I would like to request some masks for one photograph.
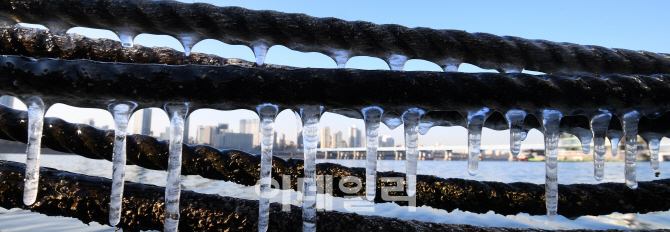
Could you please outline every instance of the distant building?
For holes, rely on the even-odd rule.
[[[91,118],[87,120],[86,123],[86,124],[90,126],[95,127],[95,122],[93,118]]]
[[[14,97],[6,95],[1,97],[0,98],[0,104],[4,105],[11,108],[13,107]]]
[[[348,141],[349,147],[363,147],[363,137],[361,133],[361,130],[356,127],[356,125],[353,125],[353,126],[349,128],[349,143]]]
[[[152,110],[150,109],[144,109],[140,111],[138,111],[135,115],[134,125],[134,129],[133,133],[136,134],[148,135],[152,135],[151,128],[151,124]]]
[[[303,142],[303,137],[302,132],[298,132],[297,135],[297,149],[303,149],[304,145]]]
[[[260,120],[258,119],[243,119],[241,120],[240,121],[240,133],[247,134],[252,134],[253,136],[253,147],[261,146],[260,145]]]
[[[340,131],[337,132],[332,135],[331,145],[332,143],[331,148],[346,148],[347,146],[346,142],[342,140],[342,132]]]
[[[196,143],[199,144],[210,145],[214,146],[217,133],[216,127],[212,126],[197,126]]]
[[[249,151],[253,150],[253,134],[239,133],[223,132],[218,134],[216,146],[217,148],[234,149],[245,151]]]
[[[379,137],[379,142],[378,146],[381,147],[393,147],[395,146],[394,139],[389,135],[383,135]]]
[[[165,128],[165,132],[160,133],[160,135],[158,139],[161,140],[169,140],[170,138],[170,129],[171,128],[167,127]],[[187,140],[183,141],[186,142],[187,142]]]
[[[278,143],[279,147],[278,146],[279,150],[284,150],[284,149],[286,146],[286,141],[285,134],[282,133],[280,136]]]
[[[328,127],[323,127],[320,132],[319,142],[320,146],[320,148],[331,148],[331,141],[330,128]]]

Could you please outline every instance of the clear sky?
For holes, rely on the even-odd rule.
[[[410,27],[428,27],[438,29],[456,29],[471,32],[484,32],[499,35],[508,35],[531,39],[541,39],[590,45],[665,53],[670,53],[670,25],[667,18],[670,2],[666,1],[452,1],[397,1],[393,0],[373,1],[229,1],[200,1],[220,6],[231,5],[257,10],[273,10],[291,13],[304,13],[317,17],[335,17],[347,20],[362,20],[382,24],[398,24]],[[274,46],[268,52],[266,63],[315,68],[336,68],[334,61],[325,55],[292,51],[282,46]],[[191,115],[191,136],[195,136],[195,126],[200,125],[215,125],[219,123],[229,123],[232,129],[239,131],[239,119],[256,118],[255,113],[243,110],[231,111],[198,110]],[[60,117],[68,121],[80,123],[89,118],[94,118],[98,125],[113,125],[111,115],[103,110],[81,110],[57,104],[47,112],[47,116]],[[195,45],[192,51],[214,54],[225,57],[255,60],[252,52],[248,47],[227,45],[216,40],[205,40]],[[420,137],[420,144],[432,145],[437,142],[448,145],[467,145],[466,129],[460,128],[434,128],[425,136]],[[342,131],[347,137],[347,128],[354,124],[363,129],[363,122],[326,113],[322,119],[322,126],[329,126],[332,132]],[[166,36],[142,34],[135,38],[135,43],[146,46],[167,46],[184,51],[176,39]],[[279,133],[285,133],[288,140],[295,140],[295,118],[292,112],[284,111],[278,117],[276,127]],[[366,57],[354,57],[347,62],[346,68],[371,69],[389,69],[381,59]],[[509,144],[509,135],[507,131],[497,132],[485,129],[482,138],[482,144]],[[407,71],[418,70],[442,71],[437,65],[421,60],[409,60],[405,66]],[[109,31],[75,28],[68,31],[98,38],[119,39],[116,35]],[[169,122],[165,113],[155,110],[153,114],[152,129],[156,135],[163,131]],[[403,140],[402,127],[392,131],[383,126],[380,135],[392,135],[397,143]],[[538,131],[533,131],[525,143],[531,144],[543,143]],[[469,72],[494,71],[481,69],[464,63],[458,71]]]

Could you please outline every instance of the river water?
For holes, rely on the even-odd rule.
[[[560,216],[554,221],[548,221],[545,216],[531,216],[524,214],[509,216],[497,215],[491,212],[484,214],[469,213],[457,210],[448,212],[427,207],[417,207],[415,212],[411,212],[408,207],[400,207],[393,203],[378,204],[374,205],[359,198],[350,199],[336,198],[320,195],[317,206],[338,211],[436,222],[443,223],[468,224],[483,226],[523,227],[550,229],[670,229],[670,212],[655,212],[647,214],[614,214],[603,216],[586,216],[571,220]],[[473,177],[468,174],[466,161],[418,161],[418,173],[446,178],[459,178],[483,181],[544,183],[545,175],[544,162],[516,162],[486,161],[480,162],[478,175]],[[50,217],[18,209],[7,210],[0,208],[0,231],[114,231],[115,228],[93,222],[89,226],[75,219],[60,217]],[[41,166],[83,174],[111,178],[112,163],[104,160],[94,160],[72,155],[42,155]],[[255,188],[243,186],[228,182],[211,180],[195,176],[182,176],[182,189],[211,194],[217,194],[248,199],[258,199]],[[585,183],[594,184],[599,183],[593,177],[593,162],[559,162],[559,184]],[[126,174],[126,181],[165,186],[167,172],[148,170],[129,164]],[[639,181],[647,181],[664,178],[670,178],[670,162],[661,162],[661,175],[655,178],[648,162],[637,162],[637,176]],[[605,167],[605,176],[602,182],[624,182],[624,162],[606,162]],[[394,171],[405,172],[405,161],[387,160],[379,160],[378,171]],[[300,205],[299,194],[291,190],[281,190],[271,201],[280,203],[285,195],[291,196],[291,204]],[[317,160],[317,163],[328,162],[337,163],[351,167],[365,167],[365,160]],[[0,159],[25,163],[25,154],[0,154]]]

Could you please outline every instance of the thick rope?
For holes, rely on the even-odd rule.
[[[489,211],[504,215],[523,213],[534,215],[545,215],[543,185],[524,183],[512,183],[486,182],[458,179],[445,179],[433,176],[418,175],[417,182],[416,204],[451,211],[456,209],[478,213],[485,213]],[[617,183],[559,185],[559,193],[558,214],[571,218],[587,215],[606,215],[614,212],[625,213],[645,213],[655,211],[665,211],[670,209],[670,200],[667,196],[670,191],[670,178],[648,182],[640,182],[637,190],[629,189],[625,184]],[[247,186],[255,185],[259,178],[259,166],[260,160],[258,156],[235,150],[219,150],[205,145],[183,145],[183,154],[182,175],[199,175],[205,178],[228,181]],[[57,118],[46,118],[42,145],[53,150],[77,154],[88,158],[112,160],[113,130],[99,130],[84,124],[71,124]],[[317,167],[317,174],[323,178],[329,174],[334,180],[318,187],[333,190],[332,195],[337,197],[352,196],[365,196],[365,170],[361,168],[352,168],[330,163],[319,163]],[[166,141],[159,141],[152,137],[140,135],[132,135],[127,138],[128,163],[155,170],[164,170],[167,165],[168,147]],[[26,143],[27,135],[27,112],[0,107],[0,139],[15,140]],[[282,186],[284,174],[290,176],[290,188],[297,189],[297,179],[303,176],[303,161],[299,159],[284,160],[278,157],[273,157],[272,177],[284,188],[289,186]],[[405,196],[404,191],[390,192],[382,188],[396,185],[391,182],[382,181],[382,178],[393,177],[404,178],[404,174],[395,172],[377,172],[377,203],[387,202],[382,198],[382,194],[393,196]],[[343,189],[338,188],[340,180],[349,177],[357,178],[362,185],[357,191],[354,184],[345,184],[352,189]],[[397,200],[398,205],[408,205],[407,201]]]
[[[610,49],[598,46],[586,46],[568,43],[559,43],[542,40],[531,40],[508,36],[502,37],[485,33],[471,33],[455,30],[438,30],[427,28],[412,28],[391,24],[381,25],[360,21],[350,22],[334,18],[317,18],[302,14],[291,14],[273,11],[255,11],[237,7],[221,7],[200,3],[189,4],[172,1],[129,0],[79,1],[52,0],[48,1],[4,0],[0,2],[0,25],[8,26],[20,22],[43,24],[52,30],[61,33],[74,26],[105,29],[132,36],[142,33],[171,35],[179,40],[192,40],[196,42],[205,39],[216,39],[229,44],[243,44],[251,47],[258,44],[273,45],[283,45],[294,50],[305,52],[319,52],[335,58],[340,53],[346,53],[345,57],[360,56],[370,56],[388,60],[394,55],[401,55],[411,59],[424,59],[442,66],[470,63],[486,69],[511,70],[519,71],[523,69],[561,75],[587,74],[592,75],[617,73],[622,74],[650,74],[670,73],[670,55],[622,49]]]
[[[36,204],[27,207],[22,203],[24,164],[0,160],[0,206],[7,209],[20,208],[52,216],[62,216],[75,218],[85,223],[95,222],[105,225],[108,221],[108,214],[111,180],[99,177],[94,177],[46,168],[40,168],[40,190]],[[257,230],[258,201],[198,193],[190,191],[181,191],[179,231],[253,231]],[[444,224],[375,216],[369,216],[333,211],[317,212],[317,231],[485,231],[551,231],[532,228],[506,228],[451,224]],[[163,230],[164,196],[165,188],[129,182],[125,182],[125,186],[122,217],[118,227],[126,231]],[[282,206],[278,203],[272,203],[270,207],[270,218],[269,225],[272,231],[299,231],[302,226],[301,208],[292,205],[287,212],[282,211]]]
[[[570,77],[546,75],[538,76],[525,74],[406,72],[375,70],[342,70],[316,69],[252,68],[233,65],[216,66],[200,65],[175,66],[155,64],[110,63],[85,60],[33,59],[16,56],[0,56],[0,94],[23,95],[40,95],[47,101],[69,104],[74,106],[104,108],[111,99],[133,101],[141,104],[140,108],[148,106],[161,107],[164,102],[191,102],[194,108],[209,107],[219,109],[255,109],[259,104],[272,103],[284,108],[294,109],[306,105],[319,105],[329,109],[347,108],[357,110],[371,106],[378,106],[389,112],[403,113],[406,109],[416,107],[426,110],[447,110],[462,111],[487,107],[492,111],[506,112],[510,109],[520,109],[532,113],[547,109],[560,110],[567,116],[582,114],[587,115],[606,109],[615,114],[635,109],[647,115],[657,116],[667,111],[670,104],[670,74],[648,76],[640,75],[612,75]]]

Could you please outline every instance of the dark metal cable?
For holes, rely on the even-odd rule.
[[[111,190],[111,180],[99,177],[94,177],[46,168],[40,168],[40,190],[36,203],[31,206],[25,206],[22,201],[24,171],[24,164],[0,160],[0,206],[7,209],[20,208],[52,216],[62,216],[75,218],[85,223],[95,222],[105,225],[108,221],[108,208]],[[181,191],[179,231],[253,231],[257,230],[258,201],[198,193],[190,191]],[[534,228],[508,228],[436,223],[376,216],[369,216],[333,211],[317,212],[317,231],[326,231],[461,231],[553,231]],[[123,212],[119,226],[124,231],[161,230],[163,226],[164,187],[159,187],[129,182],[125,182]],[[280,203],[271,203],[269,225],[272,231],[299,231],[302,226],[301,207],[291,206],[290,211],[284,212]],[[570,230],[574,231],[594,231],[592,230]]]
[[[612,75],[570,77],[549,75],[539,76],[524,74],[412,72],[373,70],[315,69],[253,68],[234,65],[213,66],[205,65],[187,65],[179,66],[155,64],[112,63],[85,60],[35,59],[17,56],[0,56],[0,94],[23,95],[38,95],[48,101],[82,107],[105,108],[111,99],[137,102],[143,107],[159,107],[168,102],[191,102],[194,108],[208,107],[218,109],[253,109],[260,104],[272,103],[284,108],[295,109],[305,105],[319,105],[329,109],[350,109],[359,110],[365,107],[378,106],[389,112],[403,113],[406,109],[416,107],[426,110],[443,110],[462,111],[486,107],[493,111],[506,112],[510,109],[520,109],[532,113],[545,109],[560,110],[566,116],[591,114],[606,109],[615,114],[634,109],[650,117],[656,117],[667,111],[670,106],[670,74],[654,75]]]
[[[524,183],[504,183],[441,178],[433,176],[419,175],[417,179],[417,187],[416,202],[418,206],[425,205],[435,208],[451,211],[457,209],[478,213],[485,213],[489,211],[504,215],[523,213],[534,215],[541,215],[545,214],[543,185]],[[645,213],[655,211],[664,211],[670,209],[670,200],[667,196],[670,191],[670,178],[648,182],[640,182],[637,190],[629,189],[625,184],[617,183],[559,185],[559,196],[558,213],[569,218],[587,215],[603,215],[615,212],[626,213]],[[248,186],[256,184],[259,179],[259,166],[260,160],[258,156],[235,150],[219,150],[205,145],[183,145],[182,175],[199,175],[205,178],[228,181]],[[43,146],[59,151],[73,153],[89,158],[112,160],[113,130],[99,130],[84,124],[71,124],[57,118],[45,118]],[[317,167],[317,174],[323,176],[331,175],[334,180],[318,187],[332,190],[332,195],[339,197],[356,195],[364,197],[365,173],[364,168],[352,168],[330,163],[319,163]],[[155,170],[164,170],[167,165],[168,147],[166,141],[159,141],[152,137],[140,135],[130,135],[127,140],[128,163]],[[15,140],[26,143],[27,135],[27,112],[15,110],[0,106],[0,139]],[[272,176],[282,188],[282,176],[290,175],[291,189],[297,189],[297,179],[303,176],[303,162],[299,159],[285,160],[274,156],[273,161]],[[394,192],[384,191],[383,187],[396,186],[391,182],[382,181],[382,178],[395,177],[404,178],[404,174],[395,172],[377,172],[377,203],[386,202],[381,196],[385,194],[392,196],[404,196],[404,191]],[[359,180],[362,186],[357,190],[355,185],[344,185],[353,188],[343,190],[338,187],[341,179],[349,176]],[[407,201],[397,200],[396,204],[407,205]],[[351,191],[356,193],[347,193],[343,191]]]
[[[57,32],[62,33],[74,26],[105,29],[132,36],[142,33],[171,35],[181,41],[186,37],[196,42],[205,39],[216,39],[229,44],[240,44],[252,47],[256,44],[283,45],[294,50],[306,52],[318,52],[334,57],[340,52],[348,53],[352,56],[370,56],[388,60],[393,55],[403,55],[410,59],[424,59],[442,66],[464,62],[488,69],[507,70],[520,70],[524,69],[560,75],[639,74],[650,74],[670,73],[670,55],[657,53],[553,42],[544,40],[531,40],[508,36],[502,37],[485,33],[471,33],[455,30],[438,30],[427,28],[410,28],[393,24],[380,25],[362,21],[350,22],[334,18],[317,18],[302,14],[294,14],[271,11],[256,11],[238,7],[221,7],[200,3],[189,4],[172,1],[127,0],[81,1],[53,0],[44,1],[4,0],[0,2],[0,25],[10,25],[17,22],[40,23]]]

